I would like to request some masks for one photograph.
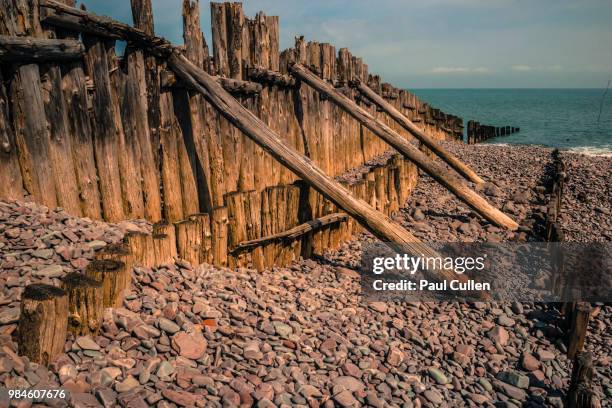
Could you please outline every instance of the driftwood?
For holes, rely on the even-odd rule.
[[[24,37],[0,36],[0,57],[3,61],[20,62],[68,61],[82,58],[84,54],[84,46],[80,41],[67,39],[65,40]]]
[[[406,117],[392,105],[386,101],[365,84],[355,79],[353,82],[359,91],[378,106],[386,113],[404,128],[419,140],[445,162],[459,173],[469,180],[477,184],[484,183],[484,180],[477,175],[473,170],[455,156],[445,149],[425,132],[415,125]]]
[[[286,239],[288,240],[295,239],[310,232],[314,231],[330,224],[347,220],[348,216],[342,213],[336,213],[327,215],[317,219],[309,221],[286,231],[268,236],[243,242],[238,244],[234,251],[235,252],[249,248],[263,245],[273,241]]]
[[[449,175],[446,169],[433,161],[404,138],[390,128],[379,121],[349,98],[339,93],[330,85],[323,81],[303,66],[299,64],[295,64],[290,67],[293,74],[321,93],[326,95],[334,102],[370,130],[401,153],[472,208],[484,218],[498,226],[513,230],[518,229],[518,224],[509,217],[490,204],[483,198],[456,178]]]
[[[22,295],[18,335],[19,354],[26,356],[32,361],[47,366],[59,353],[63,352],[67,334],[68,310],[68,298],[64,290],[54,286],[43,284],[34,284],[26,287]]]

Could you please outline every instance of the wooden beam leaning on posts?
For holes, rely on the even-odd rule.
[[[444,167],[433,161],[409,142],[386,125],[377,120],[369,113],[357,105],[354,101],[338,92],[334,87],[322,80],[301,64],[293,64],[290,68],[292,74],[308,84],[316,90],[330,99],[371,131],[397,150],[468,205],[483,217],[497,226],[512,230],[518,229],[517,223],[492,205],[463,183],[458,178],[448,174]]]
[[[425,132],[417,126],[392,105],[366,85],[366,84],[355,78],[350,84],[357,88],[359,92],[373,102],[387,114],[426,146],[451,167],[468,180],[478,184],[484,183],[484,180],[477,175],[473,170],[455,156],[445,149]]]
[[[262,121],[230,95],[207,73],[193,64],[176,50],[169,60],[169,65],[177,75],[199,92],[225,117],[235,126],[277,160],[309,184],[320,193],[345,211],[373,234],[393,249],[423,256],[439,257],[440,255],[388,217],[377,211],[364,201],[356,198],[344,187],[327,175],[308,158],[285,145],[279,136]],[[455,274],[452,269],[437,269],[428,271],[432,278],[441,281],[456,279],[462,281],[467,281],[467,276]]]
[[[202,94],[222,115],[282,164],[351,216],[365,228],[392,248],[421,256],[440,257],[438,253],[430,248],[388,217],[377,211],[365,202],[352,196],[350,192],[327,175],[308,158],[285,145],[279,136],[255,115],[243,106],[217,83],[215,79],[181,55],[179,49],[173,49],[168,61],[169,67],[186,83]],[[169,43],[163,39],[146,35],[145,33],[113,20],[62,5],[52,0],[44,0],[45,7],[51,6],[55,14],[47,23],[59,25],[69,24],[72,29],[84,31],[93,30],[99,33],[107,33],[132,41],[133,45],[141,46],[160,57],[168,57]],[[458,275],[451,269],[437,269],[427,271],[431,278],[439,281],[456,279],[462,282],[468,281],[466,275]],[[58,15],[58,10],[62,10],[63,17]]]
[[[60,40],[56,39],[44,39],[29,37],[0,36],[0,57],[3,61],[18,62],[64,61],[75,60],[83,57],[85,51],[84,46],[80,41],[76,40],[64,39]]]

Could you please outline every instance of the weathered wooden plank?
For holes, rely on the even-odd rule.
[[[445,149],[431,137],[415,125],[392,105],[377,94],[364,83],[360,81],[354,81],[355,85],[360,92],[382,109],[392,118],[411,134],[423,143],[445,162],[468,180],[478,184],[484,183],[484,180],[477,175],[471,168]]]
[[[153,36],[144,31],[104,16],[99,16],[93,13],[66,5],[54,0],[40,0],[40,13],[41,21],[45,23],[99,37],[127,41],[135,46],[141,47],[156,56],[167,56],[171,53],[173,48],[170,42],[162,38]]]
[[[51,39],[27,37],[16,37],[0,35],[0,60],[11,62],[30,62],[67,61],[82,58],[84,54],[84,46],[80,41],[67,39]]]

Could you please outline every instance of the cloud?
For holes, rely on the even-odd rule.
[[[525,72],[538,71],[543,72],[547,71],[552,72],[558,72],[563,70],[563,66],[559,64],[550,65],[544,66],[533,66],[521,64],[517,65],[512,65],[511,70],[518,72]]]
[[[532,71],[533,69],[533,67],[528,65],[513,65],[511,68],[513,71],[524,72]]]
[[[441,67],[435,67],[432,69],[432,73],[437,74],[483,74],[491,72],[487,67],[465,67],[461,66],[451,67],[439,66]]]

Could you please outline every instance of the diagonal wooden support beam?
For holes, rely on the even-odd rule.
[[[455,156],[445,149],[430,136],[412,122],[391,104],[358,79],[355,78],[351,84],[358,89],[360,93],[376,104],[382,110],[420,141],[451,167],[468,180],[477,184],[481,184],[485,181],[477,175],[473,170]]]
[[[376,210],[364,201],[356,198],[345,188],[326,174],[308,158],[284,144],[280,137],[261,120],[227,92],[207,73],[193,64],[176,50],[169,60],[169,67],[184,81],[199,92],[228,120],[278,161],[297,175],[325,197],[345,211],[375,236],[396,250],[422,256],[440,257],[439,254],[385,215]],[[457,275],[450,269],[429,270],[433,279],[442,280],[457,279],[461,281],[468,280],[464,275]]]
[[[156,56],[168,59],[168,66],[188,85],[200,93],[228,120],[278,161],[351,216],[365,228],[393,249],[424,257],[442,257],[438,253],[388,217],[376,210],[364,201],[356,198],[345,188],[326,174],[307,157],[287,146],[276,133],[260,119],[229,94],[217,81],[202,69],[192,63],[176,48],[172,48],[166,40],[152,36],[111,19],[62,5],[52,0],[41,0],[41,8],[47,7],[53,17],[47,21],[53,24],[65,25],[71,29],[113,36],[131,41],[132,45],[143,47]],[[438,281],[456,280],[467,283],[468,278],[464,275],[458,275],[450,267],[437,269],[430,269],[426,271],[431,278]],[[478,291],[477,296],[488,298],[487,294]]]
[[[384,124],[379,121],[349,98],[336,90],[333,86],[322,80],[301,64],[296,63],[291,66],[290,70],[292,74],[331,100],[391,146],[397,150],[468,205],[483,217],[498,226],[512,230],[518,229],[518,224],[508,216],[493,206],[485,199],[480,196],[456,177],[448,173],[447,169],[429,158],[421,151],[400,135]]]

